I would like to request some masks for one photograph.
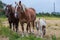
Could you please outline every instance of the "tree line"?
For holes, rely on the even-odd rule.
[[[40,16],[44,16],[55,17],[60,17],[60,12],[50,12],[52,13],[46,12],[48,13],[41,12],[43,13],[40,12],[35,14],[39,17]]]
[[[4,7],[6,4],[4,3],[0,0],[0,16],[4,15],[5,14]]]

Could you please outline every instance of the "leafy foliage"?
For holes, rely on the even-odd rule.
[[[43,16],[55,17],[60,17],[60,13],[58,12],[54,12],[50,13],[46,12],[48,13],[41,12],[43,13],[38,13],[36,14],[38,17]]]
[[[5,13],[3,9],[5,4],[1,2],[3,1],[0,0],[0,16],[4,15],[4,13]]]

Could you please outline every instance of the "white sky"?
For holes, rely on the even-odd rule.
[[[55,7],[56,11],[55,9],[56,12],[60,12],[60,0],[5,0],[1,0],[5,3],[8,4],[12,4],[14,6],[15,5],[15,1],[17,2],[22,1],[22,3],[26,5],[26,7],[31,7],[35,9],[37,13],[38,12],[53,12],[54,11],[53,8],[53,4],[55,1]]]

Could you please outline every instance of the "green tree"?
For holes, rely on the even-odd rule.
[[[0,0],[0,16],[4,15],[4,10],[3,10],[5,5],[7,5]]]

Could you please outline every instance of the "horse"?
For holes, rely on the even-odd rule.
[[[15,30],[14,28],[16,28],[16,32],[18,31],[18,25],[19,21],[18,17],[15,17],[15,8],[11,6],[13,5],[6,5],[5,12],[5,14],[8,19],[9,25],[10,25],[10,29],[12,29],[12,25],[13,26],[13,30]]]
[[[41,18],[40,20],[40,18],[34,23],[36,23],[36,27],[38,35],[42,36],[41,37],[41,38],[44,37],[45,33],[46,35],[46,23],[45,19]]]
[[[27,25],[26,30],[28,34],[28,32],[29,30],[31,34],[31,28],[30,23],[32,23],[33,27],[34,30],[34,24],[36,17],[36,12],[34,8],[23,8],[22,4],[21,6],[20,4],[17,8],[18,17],[22,28],[22,32],[24,32],[24,29],[23,24],[26,23]]]

